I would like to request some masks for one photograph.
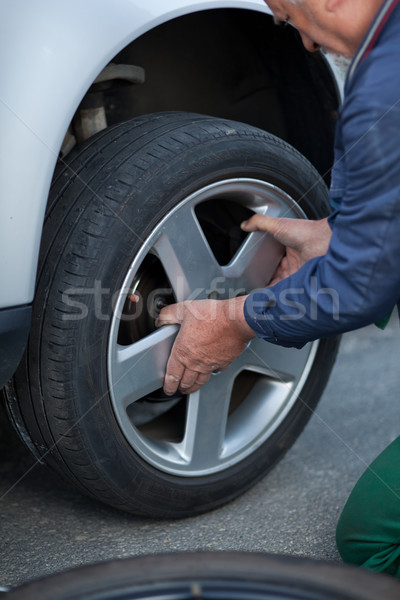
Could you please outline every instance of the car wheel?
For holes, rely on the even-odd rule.
[[[212,509],[234,498],[260,479],[283,455],[297,437],[315,408],[333,365],[338,342],[334,339],[311,343],[301,350],[279,348],[256,338],[228,370],[214,376],[198,393],[165,397],[162,391],[163,374],[178,326],[156,329],[154,322],[162,305],[191,298],[224,298],[236,296],[267,284],[281,257],[282,249],[271,237],[260,233],[244,234],[238,224],[255,212],[297,218],[322,218],[328,213],[327,190],[314,168],[290,146],[267,133],[239,123],[191,114],[167,113],[141,117],[109,129],[87,142],[56,173],[50,195],[43,237],[31,335],[25,359],[7,392],[11,415],[23,438],[39,457],[91,496],[123,509],[152,516],[181,517]],[[132,293],[140,298],[139,304],[131,300]]]
[[[135,600],[156,600],[167,598],[171,600],[260,600],[378,600],[398,600],[399,582],[388,576],[346,566],[295,557],[238,552],[206,552],[204,553],[160,555],[126,559],[77,568],[23,585],[7,594],[8,600],[84,600],[120,600],[128,598]]]

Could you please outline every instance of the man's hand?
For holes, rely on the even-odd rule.
[[[243,351],[250,340],[256,335],[246,322],[243,311],[245,297],[240,297],[229,300],[207,300],[189,301],[168,306],[162,309],[156,323],[158,327],[170,324],[180,324],[180,329],[174,343],[167,366],[164,384],[164,390],[167,395],[173,395],[178,389],[183,393],[188,394],[197,391],[203,384],[207,382],[213,372],[226,369]]]
[[[244,319],[243,307],[246,297],[240,297],[229,300],[211,300],[189,301],[165,307],[156,322],[157,326],[176,324],[181,326],[173,346],[167,365],[164,387],[165,394],[172,395],[179,389],[184,394],[193,393],[208,381],[213,372],[226,369],[243,351],[250,340],[257,336]],[[331,231],[327,219],[312,221],[271,217],[262,215],[255,215],[241,226],[244,231],[250,232],[259,230],[270,233],[277,241],[286,246],[286,253],[269,284],[272,285],[292,274],[310,259],[325,254],[329,246]]]
[[[328,249],[332,233],[327,218],[321,220],[315,221],[285,218],[278,218],[256,214],[247,221],[242,223],[241,228],[247,232],[261,231],[270,233],[275,239],[286,247],[286,252],[268,285],[271,286],[294,273],[309,260],[318,256],[325,255]]]

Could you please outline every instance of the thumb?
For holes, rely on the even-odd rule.
[[[278,232],[280,228],[279,224],[282,219],[280,218],[268,216],[267,215],[255,214],[249,219],[241,223],[241,228],[243,231],[250,232],[261,231],[269,233],[273,235]]]
[[[304,238],[304,234],[308,232],[309,233],[308,227],[309,221],[296,219],[292,218],[274,217],[256,214],[247,221],[241,224],[241,228],[246,232],[261,231],[271,234],[276,240],[285,246],[296,248],[299,242]]]

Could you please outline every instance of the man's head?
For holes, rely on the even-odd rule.
[[[354,55],[384,0],[265,0],[266,4],[270,7],[276,20],[288,22],[298,29],[306,48],[311,51],[323,47],[332,52],[350,57]]]

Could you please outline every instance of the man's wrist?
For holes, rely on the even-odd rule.
[[[257,335],[247,322],[244,312],[244,305],[247,298],[247,294],[246,296],[240,296],[226,301],[225,306],[225,316],[234,327],[242,340],[247,342],[256,337]]]

